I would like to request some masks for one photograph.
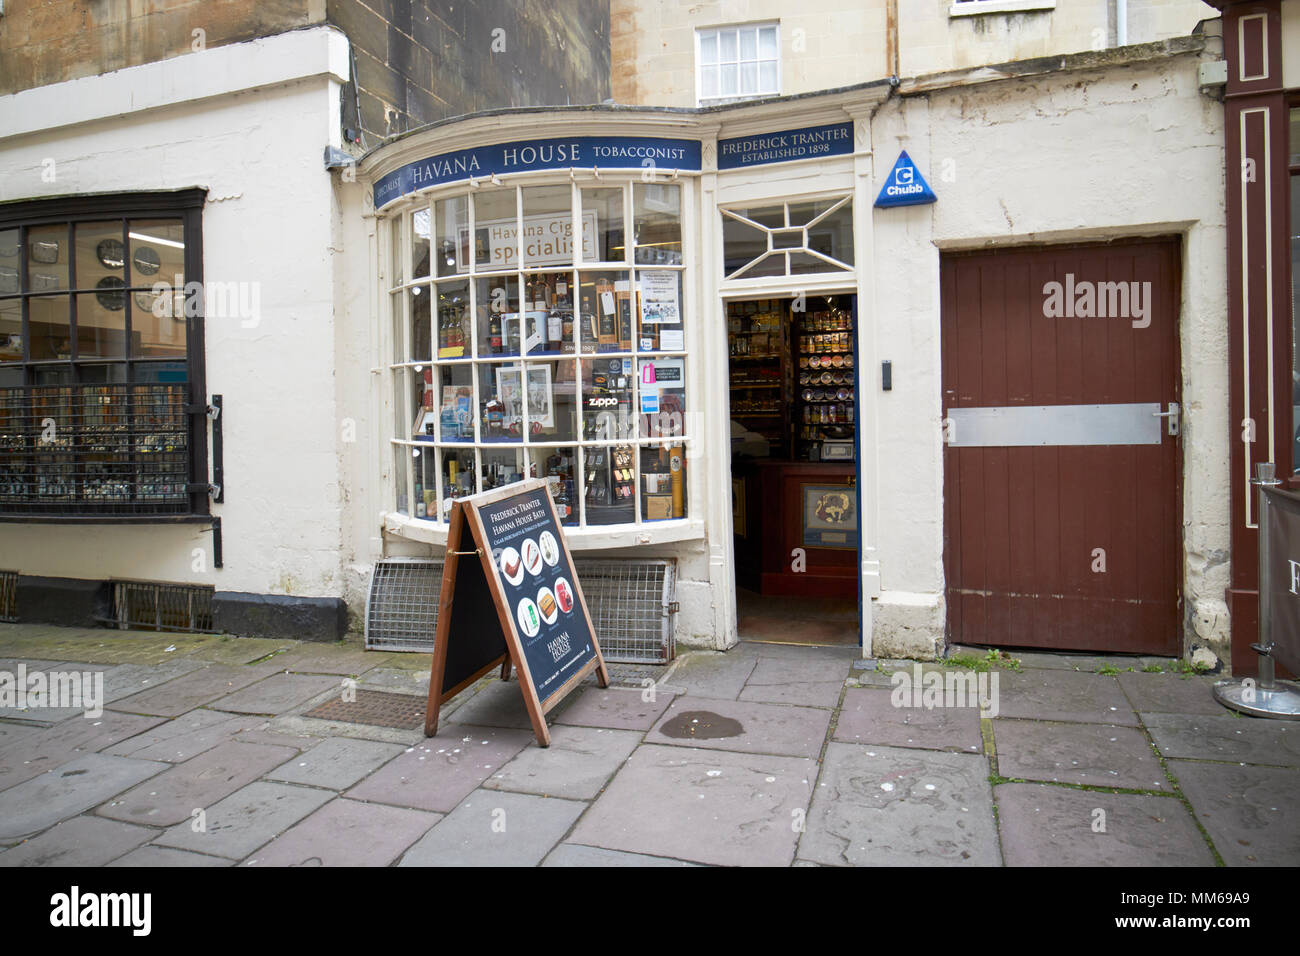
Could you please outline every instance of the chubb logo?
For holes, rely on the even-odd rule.
[[[894,181],[886,187],[885,193],[890,196],[902,196],[923,193],[925,188],[914,180],[915,169],[909,166],[898,167],[894,172]]]

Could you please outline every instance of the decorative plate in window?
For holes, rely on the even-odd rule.
[[[153,275],[157,273],[161,265],[161,259],[158,253],[153,248],[146,246],[137,246],[134,252],[132,260],[133,269],[141,275]]]
[[[125,305],[125,295],[123,291],[125,284],[121,277],[111,276],[104,276],[96,285],[96,297],[103,308],[112,311],[122,310]]]
[[[51,264],[59,261],[59,244],[57,240],[33,240],[30,244],[30,257],[33,262],[44,264]]]
[[[106,268],[119,269],[124,265],[125,259],[123,242],[117,239],[109,238],[101,241],[96,248],[97,257]]]

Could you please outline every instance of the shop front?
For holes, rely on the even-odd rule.
[[[375,486],[383,489],[384,556],[438,554],[454,500],[532,475],[548,479],[576,554],[672,560],[677,566],[677,642],[725,650],[739,638],[861,645],[864,655],[933,657],[945,641],[1176,653],[1200,632],[1184,622],[1222,607],[1221,573],[1198,556],[1226,545],[1226,526],[1213,507],[1181,530],[1184,502],[1226,492],[1228,477],[1218,464],[1226,371],[1221,353],[1223,200],[1213,193],[1218,105],[1198,87],[1198,64],[1213,57],[1203,37],[1131,50],[1101,66],[1081,55],[1047,76],[1024,64],[1022,79],[952,76],[702,110],[575,108],[473,116],[417,131],[366,156],[357,173],[374,221],[376,389]],[[1051,283],[1077,280],[1136,296],[1118,311],[1074,309],[1052,311]],[[1175,90],[1157,109],[1170,122],[1121,144],[1107,131],[1150,115],[1142,85],[1160,81]],[[1028,415],[1009,435],[978,424],[1018,409]],[[1054,135],[1039,138],[1022,119],[1025,109],[1050,117]],[[1129,501],[1136,519],[1097,520],[1105,503]],[[1171,177],[1159,158],[1174,152],[1196,158]]]

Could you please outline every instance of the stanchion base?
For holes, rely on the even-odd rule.
[[[1289,682],[1276,680],[1272,689],[1266,690],[1251,685],[1249,702],[1243,698],[1247,696],[1246,687],[1240,679],[1216,682],[1213,689],[1214,698],[1225,707],[1252,716],[1291,720],[1300,720],[1300,688]]]

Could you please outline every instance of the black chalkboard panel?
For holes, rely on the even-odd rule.
[[[608,686],[608,675],[582,591],[545,481],[530,479],[457,502],[451,513],[425,727],[427,737],[436,734],[440,705],[497,665],[507,663],[501,674],[505,679],[513,662],[537,740],[543,747],[550,744],[544,716],[590,673],[596,672],[600,686]]]

